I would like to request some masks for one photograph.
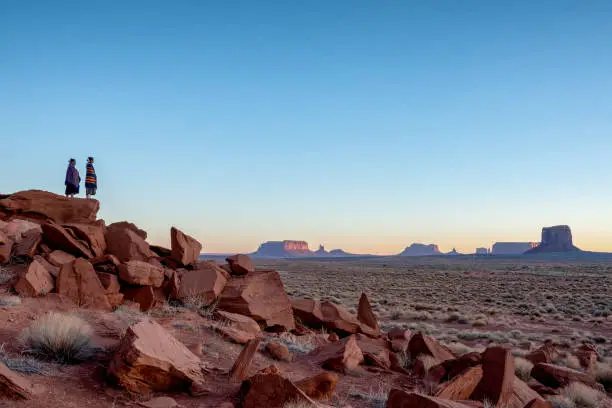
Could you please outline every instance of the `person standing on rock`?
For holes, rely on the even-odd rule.
[[[86,195],[87,199],[96,194],[97,188],[97,178],[93,164],[95,159],[92,157],[88,157],[88,161],[86,167],[86,180],[85,178]]]
[[[81,179],[78,171],[76,167],[76,159],[70,159],[68,168],[66,173],[65,186],[66,186],[65,193],[66,197],[74,197],[74,195],[79,193],[79,187]]]

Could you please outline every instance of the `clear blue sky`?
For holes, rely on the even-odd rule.
[[[612,251],[612,1],[324,1],[53,1],[0,1],[0,192],[37,188],[62,193],[67,159],[75,157],[83,174],[86,156],[95,155],[102,215],[108,222],[129,219],[149,231],[152,242],[168,244],[170,226],[175,225],[201,240],[207,252],[252,251],[264,240],[299,239],[356,252],[396,253],[411,242],[438,243],[443,250],[470,251],[498,240],[539,240],[542,225],[570,224],[577,244],[586,249]]]

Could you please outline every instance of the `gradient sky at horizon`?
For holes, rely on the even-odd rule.
[[[201,240],[205,252],[254,251],[263,240],[297,239],[358,253],[397,253],[412,242],[437,243],[442,249],[469,252],[497,241],[538,241],[543,226],[569,223],[579,248],[612,252],[612,169],[612,2],[606,1],[392,1],[144,1],[8,0],[0,2],[0,136],[3,153],[0,162],[0,193],[36,188],[62,193],[67,159],[75,157],[83,174],[86,156],[96,156],[102,217],[109,222],[129,219],[148,231],[152,242],[167,245],[172,224]]]

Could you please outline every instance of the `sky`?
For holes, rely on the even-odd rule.
[[[84,179],[86,157],[95,156],[99,184],[100,216],[109,223],[128,219],[149,232],[149,241],[168,246],[171,225],[202,241],[204,253],[253,252],[262,241],[296,239],[356,253],[394,254],[413,242],[436,243],[443,249],[470,252],[498,241],[539,241],[542,226],[569,224],[579,248],[612,252],[612,1],[528,1],[448,0],[416,1],[314,0],[309,1],[7,0],[0,3],[0,193],[39,188],[61,194],[68,158],[75,157]]]

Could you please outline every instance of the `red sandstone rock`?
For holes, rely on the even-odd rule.
[[[258,338],[256,335],[250,332],[243,331],[233,327],[216,327],[216,332],[220,334],[224,338],[229,341],[239,344],[247,344],[251,340]]]
[[[309,397],[315,400],[326,399],[330,398],[339,380],[339,376],[337,374],[328,372],[323,372],[312,377],[306,378],[294,384]]]
[[[218,309],[248,316],[269,329],[287,331],[296,328],[290,300],[286,293],[278,272],[271,270],[265,271],[256,271],[243,277],[235,277],[228,282],[221,294]]]
[[[47,222],[42,225],[44,241],[52,248],[59,249],[76,256],[89,259],[93,258],[93,254],[89,249],[85,241],[78,240],[69,233],[66,229],[59,225],[52,222]]]
[[[585,373],[568,368],[546,363],[539,363],[534,366],[531,373],[532,377],[544,385],[553,388],[557,388],[564,387],[573,382],[577,382],[585,384],[589,386],[594,386],[598,383],[591,374]]]
[[[191,352],[180,342],[166,331],[158,324],[150,320],[144,320],[130,327],[129,327],[108,368],[108,375],[114,382],[132,392],[169,391],[183,391],[188,389],[194,384],[202,383],[203,379],[200,367],[200,359]]]
[[[541,406],[541,404],[545,403],[545,400],[528,386],[526,383],[516,377],[514,377],[511,394],[506,405],[498,405],[498,407],[509,408],[524,408],[534,400],[537,400],[537,406]]]
[[[247,316],[242,315],[228,312],[224,311],[216,311],[214,316],[218,319],[229,323],[235,328],[242,331],[253,334],[254,336],[258,336],[261,332],[261,328],[259,326],[256,321]]]
[[[195,265],[197,262],[201,252],[202,246],[196,239],[190,236],[186,235],[181,231],[174,227],[171,227],[171,236],[172,258],[177,261],[182,265]]]
[[[536,350],[526,355],[524,358],[529,361],[533,364],[544,363],[552,363],[554,359],[558,356],[558,352],[555,346],[550,342],[546,342],[543,346]]]
[[[52,264],[56,266],[61,268],[65,264],[73,262],[76,258],[72,255],[60,250],[56,250],[47,255],[47,260]]]
[[[96,272],[96,273],[106,292],[106,294],[119,293],[121,287],[117,276],[113,274],[102,272]]]
[[[107,248],[105,236],[105,228],[101,226],[92,224],[64,224],[63,227],[67,229],[72,230],[78,239],[86,242],[89,248],[95,257],[100,257],[104,255]]]
[[[193,270],[185,270],[180,277],[180,284],[177,296],[178,300],[185,300],[189,298],[198,298],[203,304],[208,305],[217,299],[221,294],[228,282],[228,277],[226,272],[212,263],[203,262],[198,264],[198,268]]]
[[[0,263],[6,263],[10,261],[12,252],[13,241],[8,238],[4,232],[0,231]]]
[[[361,334],[355,334],[355,339],[364,356],[364,363],[368,365],[375,366],[385,369],[391,369],[390,353],[387,343],[384,339],[373,339]]]
[[[121,291],[124,295],[124,299],[127,300],[138,303],[141,311],[147,311],[164,302],[165,300],[163,292],[161,289],[155,289],[151,286],[132,286],[122,285]]]
[[[230,377],[232,381],[242,381],[248,376],[248,372],[250,368],[251,363],[258,349],[261,342],[261,338],[255,338],[257,339],[250,340],[243,348],[241,352],[235,361],[230,371]]]
[[[443,384],[436,394],[436,397],[453,400],[468,400],[472,395],[483,378],[483,368],[480,366],[476,366],[468,369],[451,380]]]
[[[299,299],[292,301],[292,307],[294,315],[303,323],[316,329],[325,328],[342,336],[359,333],[361,324],[356,317],[352,315],[340,306],[328,301],[321,303],[312,299]]]
[[[473,352],[464,355],[454,360],[449,360],[442,363],[446,368],[447,376],[450,380],[465,370],[471,367],[473,367],[482,363],[482,354],[477,352]]]
[[[293,360],[293,356],[285,345],[277,341],[271,341],[266,344],[266,349],[274,359],[281,361],[289,362]]]
[[[79,306],[89,308],[94,308],[106,310],[112,310],[107,298],[105,290],[96,273],[92,265],[86,260],[79,258],[74,261],[63,265],[60,270],[56,284],[58,293],[70,299]]]
[[[120,279],[128,284],[137,285],[160,287],[164,280],[164,271],[162,267],[153,265],[142,261],[129,261],[118,266],[118,270]]]
[[[30,399],[34,396],[36,392],[34,387],[30,380],[19,374],[11,370],[0,361],[0,396],[13,400]]]
[[[552,408],[552,404],[549,402],[541,398],[535,398],[532,400],[523,407],[525,408]]]
[[[109,303],[113,309],[117,307],[123,303],[124,295],[123,293],[108,293],[107,292],[106,297]]]
[[[597,355],[597,350],[593,345],[589,344],[583,344],[573,353],[578,359],[582,368],[589,373],[593,373],[596,367],[598,354]]]
[[[412,333],[410,330],[406,330],[399,327],[393,327],[388,331],[387,336],[389,340],[404,340],[409,341],[412,335]]]
[[[507,405],[513,391],[515,376],[514,358],[509,350],[502,347],[489,347],[482,355],[482,364],[483,376],[482,380],[472,395],[471,399],[479,400],[483,401],[488,400],[497,407],[502,407]]]
[[[318,406],[308,397],[294,384],[289,380],[281,376],[277,370],[267,370],[273,372],[268,372],[264,372],[258,373],[242,383],[239,393],[240,406],[243,408],[282,408],[289,402],[300,403],[305,407],[310,406],[314,408]]]
[[[47,269],[51,266],[39,256],[39,259],[35,259],[29,266],[27,271],[18,281],[14,286],[15,291],[23,296],[34,297],[44,295],[51,292],[55,289],[55,280],[52,274],[51,270]]]
[[[355,370],[358,366],[364,362],[364,356],[361,349],[358,346],[356,337],[352,335],[340,342],[331,343],[318,349],[316,352],[322,363],[323,368],[341,372],[346,372]]]
[[[245,275],[249,273],[254,272],[255,269],[252,261],[248,255],[241,254],[237,254],[227,258],[226,259],[229,265],[232,275],[236,275],[238,276]]]
[[[362,324],[361,331],[365,334],[371,337],[380,337],[380,328],[376,317],[373,312],[368,298],[366,294],[362,293],[359,301],[357,317],[358,321]]]
[[[13,241],[13,256],[18,257],[33,258],[42,239],[42,229],[39,224],[25,220],[19,219],[13,219],[4,226],[5,227],[0,226],[0,229],[7,235],[9,239]]]
[[[421,333],[413,334],[408,347],[411,357],[415,358],[422,354],[431,356],[435,359],[440,362],[447,360],[455,359],[454,355],[440,344],[434,339]]]
[[[132,231],[137,235],[144,240],[148,239],[147,238],[147,234],[145,230],[140,229],[133,223],[125,221],[120,221],[122,222],[116,222],[111,224],[106,228],[108,233],[108,230],[119,230],[128,229]]]
[[[120,262],[126,262],[134,260],[147,262],[158,255],[150,250],[149,245],[140,235],[131,228],[121,223],[116,223],[109,226],[105,237],[107,244],[107,252],[115,256]]]
[[[96,220],[96,215],[99,209],[99,201],[92,199],[88,200],[86,199],[68,198],[44,191],[35,190],[17,192],[11,195],[7,198],[0,200],[0,211],[5,212],[7,214],[21,216],[30,219],[44,221],[51,220],[59,224],[74,223],[92,223]]]
[[[387,400],[386,408],[467,408],[464,404],[457,402],[415,393],[411,393],[398,389],[392,389]]]

